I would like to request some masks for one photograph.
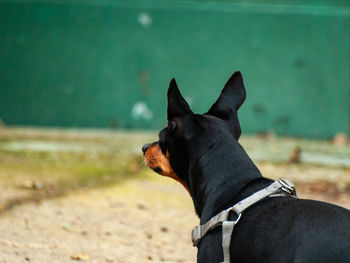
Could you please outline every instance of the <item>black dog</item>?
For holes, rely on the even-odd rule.
[[[270,185],[274,181],[264,178],[238,142],[241,132],[237,111],[245,100],[246,95],[242,77],[240,72],[235,72],[227,82],[220,96],[207,113],[203,114],[194,114],[178,90],[175,80],[171,81],[168,93],[168,126],[159,132],[159,141],[154,143],[145,145],[143,149],[147,165],[159,174],[171,177],[178,181],[185,187],[192,197],[196,212],[200,218],[200,223],[203,224],[221,211],[235,204],[241,200]],[[230,254],[231,262],[271,262],[275,263],[290,262],[320,263],[325,262],[333,263],[350,262],[350,211],[334,205],[317,201],[298,199],[291,197],[279,197],[267,198],[255,204],[242,213],[241,219],[234,228],[230,245]],[[206,263],[218,263],[223,261],[223,256],[221,227],[216,227],[205,235],[198,244],[198,253],[197,262]]]

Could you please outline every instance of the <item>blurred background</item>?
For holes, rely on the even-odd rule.
[[[0,262],[69,262],[76,261],[103,262],[194,262],[196,251],[190,244],[190,231],[197,222],[190,197],[177,183],[157,175],[145,167],[141,150],[142,144],[157,140],[158,130],[166,125],[166,93],[171,78],[175,77],[181,91],[195,112],[206,112],[217,98],[226,81],[237,69],[242,72],[248,96],[239,113],[243,136],[240,141],[266,177],[282,177],[294,181],[301,197],[318,199],[350,207],[350,1],[310,0],[247,1],[163,0],[0,0]]]

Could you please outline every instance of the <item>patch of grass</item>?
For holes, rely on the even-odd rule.
[[[39,135],[33,132],[23,139],[23,134],[19,134],[20,139],[13,135],[6,135],[2,137],[0,131],[0,187],[27,192],[19,198],[13,198],[1,205],[6,208],[10,208],[20,203],[58,196],[80,188],[89,188],[104,187],[118,183],[124,180],[140,176],[146,168],[143,164],[143,157],[141,151],[143,143],[149,142],[150,138],[139,136],[133,133],[127,135],[123,133],[99,134],[88,136],[82,132],[82,140],[74,140],[78,135],[70,136],[66,132],[59,135],[51,136],[41,131]],[[51,145],[59,146],[57,151],[52,149]],[[17,145],[13,150],[9,145]],[[68,140],[71,147],[66,147]]]

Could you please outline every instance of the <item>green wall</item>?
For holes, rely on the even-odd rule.
[[[175,77],[182,92],[189,99],[194,111],[205,112],[216,99],[225,82],[235,70],[242,71],[247,91],[247,100],[239,112],[243,131],[248,133],[273,131],[279,134],[327,138],[338,132],[345,132],[350,135],[350,5],[345,1],[275,1],[271,5],[263,1],[224,1],[219,2],[195,1],[125,1],[121,0],[79,1],[0,1],[0,117],[7,125],[27,125],[81,127],[159,128],[166,124],[166,91],[171,78]]]

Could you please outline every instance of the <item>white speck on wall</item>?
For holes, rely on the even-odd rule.
[[[74,93],[75,89],[74,85],[70,84],[66,86],[65,85],[64,92],[68,95],[72,95]]]
[[[144,119],[147,120],[151,120],[153,117],[153,113],[148,107],[146,103],[142,101],[139,101],[134,104],[131,111],[131,117],[136,120]]]
[[[150,15],[146,13],[140,13],[138,16],[137,20],[139,24],[146,28],[150,28],[152,24],[152,19]]]

